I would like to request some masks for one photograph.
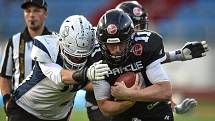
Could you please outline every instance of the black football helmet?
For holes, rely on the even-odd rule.
[[[126,2],[121,2],[121,3],[117,5],[115,9],[118,9],[123,11],[128,14],[131,18],[133,22],[135,27],[139,29],[139,30],[148,29],[148,16],[143,6],[143,5],[140,4],[136,1],[124,1]]]
[[[107,62],[114,65],[118,65],[121,64],[126,61],[126,60],[129,56],[129,53],[131,49],[131,41],[132,43],[131,37],[134,31],[134,26],[132,21],[130,17],[124,12],[119,10],[113,9],[108,11],[100,18],[100,19],[97,26],[97,34],[98,43],[100,44],[101,50]],[[106,44],[110,44],[119,43],[122,42],[126,42],[126,46],[127,46],[122,55],[118,56],[114,56],[110,54],[109,50],[107,49]]]

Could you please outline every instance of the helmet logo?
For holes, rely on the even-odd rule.
[[[83,48],[88,47],[89,46],[89,42],[86,37],[81,37],[83,36],[79,37],[76,39],[76,43],[78,47]]]
[[[137,56],[141,56],[143,53],[143,45],[141,44],[135,44],[132,48],[132,50],[133,54]]]
[[[69,26],[65,26],[64,29],[61,34],[61,37],[66,38],[68,35],[69,37]]]
[[[108,24],[107,30],[108,34],[115,34],[117,32],[117,28],[116,25],[112,24],[110,24],[109,26]]]
[[[136,7],[134,9],[133,7],[133,12],[135,16],[141,16],[143,13],[144,12],[140,9],[142,8]]]

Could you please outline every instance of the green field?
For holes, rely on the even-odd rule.
[[[198,105],[193,112],[189,112],[188,114],[180,115],[175,115],[175,121],[215,121],[215,102],[199,102]],[[86,111],[84,110],[82,111],[74,110],[72,114],[72,116],[71,121],[88,121],[87,118]],[[0,108],[0,121],[5,121],[4,116],[5,118],[5,115],[2,108],[1,110]]]

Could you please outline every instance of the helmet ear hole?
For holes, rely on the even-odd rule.
[[[92,52],[94,48],[95,33],[91,30],[93,29],[91,24],[90,23],[84,16],[78,15],[73,15],[75,16],[71,16],[65,19],[60,28],[59,35],[61,37],[59,37],[61,53],[64,63],[65,64],[67,68],[73,69],[79,67],[77,68],[84,66],[85,62],[85,60],[83,63],[79,63],[75,61],[71,58],[85,58],[89,56]]]

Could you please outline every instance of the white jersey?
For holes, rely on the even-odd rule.
[[[65,118],[70,111],[71,111],[76,93],[72,91],[74,87],[73,85],[65,85],[61,80],[60,72],[62,69],[63,62],[60,56],[59,43],[59,39],[57,35],[47,35],[43,36],[37,36],[32,49],[31,58],[36,61],[32,72],[23,82],[18,88],[15,93],[15,99],[17,104],[22,108],[31,114],[41,119],[48,120],[57,120]]]

